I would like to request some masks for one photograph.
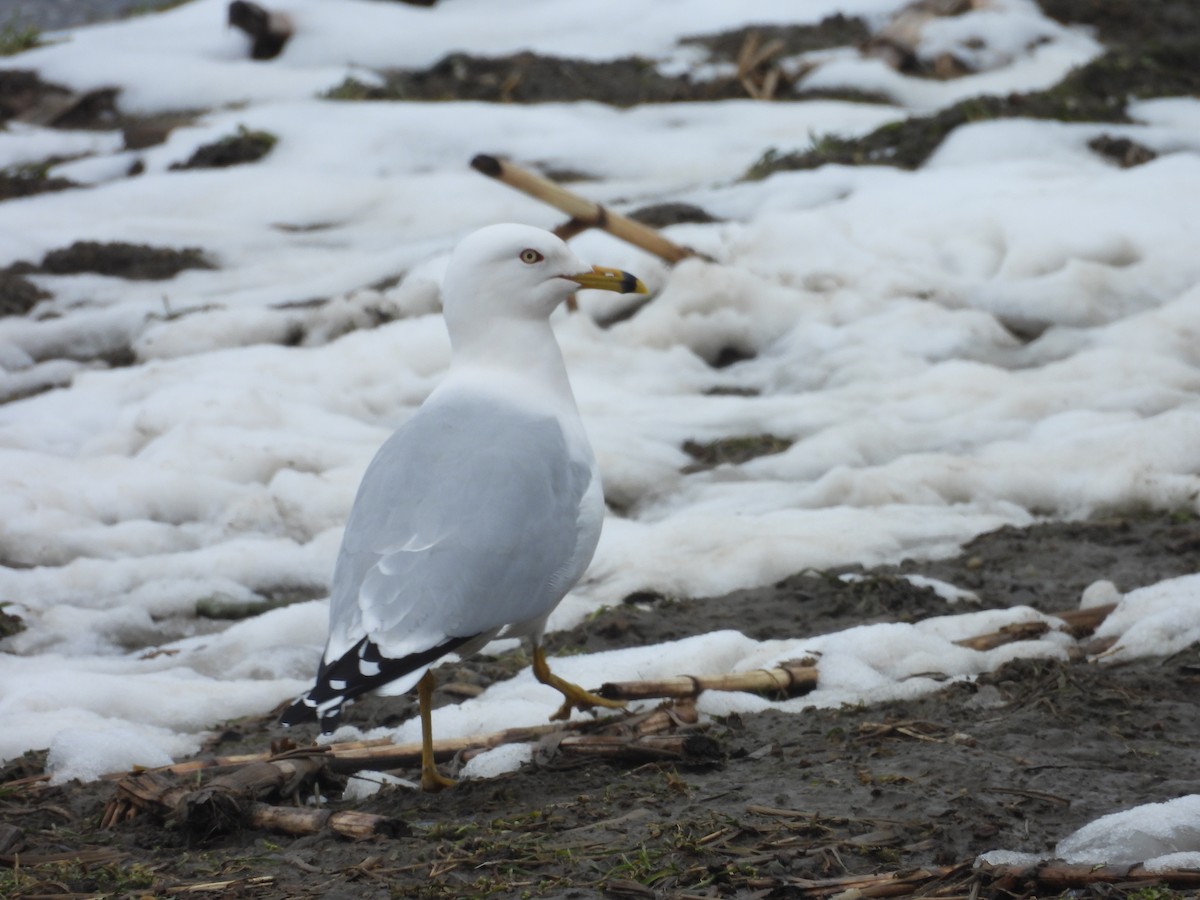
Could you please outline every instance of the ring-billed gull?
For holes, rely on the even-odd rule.
[[[580,578],[594,554],[603,519],[603,498],[596,464],[575,403],[564,362],[549,322],[550,314],[579,287],[645,293],[643,283],[625,271],[584,265],[561,239],[537,228],[495,224],[466,237],[451,255],[443,286],[443,309],[452,349],[450,370],[419,410],[386,441],[368,467],[351,510],[333,576],[329,637],[313,689],[284,712],[286,725],[317,718],[324,734],[338,727],[342,705],[371,690],[393,696],[417,686],[422,728],[422,787],[432,791],[451,784],[434,767],[430,724],[431,668],[445,654],[469,655],[502,633],[532,640],[534,677],[562,692],[565,701],[552,718],[567,718],[573,710],[616,705],[550,673],[540,641],[549,614]]]

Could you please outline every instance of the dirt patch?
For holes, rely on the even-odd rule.
[[[723,464],[737,465],[761,456],[777,454],[786,451],[792,444],[791,440],[768,434],[753,435],[724,438],[709,442],[686,441],[682,448],[695,462],[683,468],[684,474],[710,469]]]
[[[0,603],[0,639],[14,635],[24,630],[25,626],[23,621],[18,617],[7,612],[4,607],[9,604]]]
[[[182,271],[190,269],[212,269],[216,267],[199,248],[176,249],[120,242],[77,241],[69,247],[48,252],[39,266],[31,270],[56,275],[91,273],[134,280],[163,280],[172,278]]]
[[[228,136],[212,143],[200,146],[186,162],[173,164],[169,167],[173,170],[201,168],[221,168],[254,162],[266,156],[273,148],[277,142],[276,136],[264,131],[246,129],[243,125],[236,134]]]
[[[17,315],[24,315],[40,301],[51,296],[21,274],[6,269],[0,271],[0,316]]]
[[[1091,139],[1088,143],[1088,147],[1098,154],[1114,163],[1122,168],[1129,168],[1144,164],[1156,159],[1158,154],[1149,148],[1130,139],[1104,134]]]
[[[628,213],[628,217],[651,227],[660,229],[674,225],[687,223],[698,224],[709,224],[723,221],[710,214],[705,210],[692,204],[679,202],[668,202],[638,208]]]
[[[696,35],[680,42],[704,49],[709,63],[736,65],[748,48],[771,48],[759,65],[751,66],[737,75],[721,75],[712,79],[694,80],[686,75],[663,75],[652,61],[636,57],[600,62],[553,57],[527,52],[496,58],[453,53],[426,70],[394,70],[386,73],[383,86],[369,86],[351,79],[330,93],[330,98],[349,100],[471,100],[520,103],[594,101],[620,107],[651,103],[744,99],[753,94],[746,86],[746,78],[754,78],[759,67],[778,57],[861,42],[869,33],[862,20],[837,15],[814,25],[777,26],[761,25],[713,35]],[[790,80],[782,79],[776,89],[782,98],[791,87]]]
[[[0,893],[17,899],[57,891],[171,897],[194,885],[228,882],[225,895],[280,898],[708,896],[827,897],[808,884],[815,880],[928,870],[954,895],[998,898],[1059,893],[997,880],[965,865],[981,852],[1001,848],[1051,854],[1056,841],[1103,813],[1200,791],[1193,760],[1200,729],[1191,699],[1200,685],[1199,644],[1174,656],[1115,667],[1076,662],[1017,660],[973,683],[954,683],[933,697],[882,706],[736,716],[712,723],[705,732],[719,755],[650,764],[577,760],[545,747],[519,772],[434,795],[388,789],[364,801],[346,804],[327,791],[332,806],[398,819],[407,836],[350,842],[328,831],[297,838],[247,829],[201,841],[145,816],[102,832],[97,823],[115,788],[109,783],[48,788],[18,781],[40,772],[45,754],[28,754],[0,771],[0,818],[15,827],[0,862],[22,856],[20,869],[0,869]],[[1049,610],[1075,607],[1082,587],[1104,577],[1127,589],[1198,569],[1200,524],[1194,516],[1148,516],[1003,529],[973,541],[955,559],[875,569],[854,583],[827,573],[797,575],[777,585],[708,599],[666,600],[643,594],[552,640],[555,648],[592,651],[670,639],[733,626],[756,638],[821,632],[871,621],[913,620],[946,612],[947,602],[897,576],[915,571],[975,589],[985,607],[1031,602]],[[520,653],[443,667],[437,703],[455,702],[521,667]],[[266,718],[231,723],[208,749],[218,753],[261,751],[288,734]],[[359,702],[347,716],[362,727],[395,722],[413,711],[406,697]],[[1080,887],[1074,897],[1131,897],[1136,885]],[[1185,896],[1160,886],[1158,898]]]
[[[58,161],[50,160],[43,163],[17,166],[0,171],[0,201],[73,188],[80,185],[65,178],[49,176],[49,168]]]
[[[728,80],[693,83],[687,76],[662,76],[652,62],[634,57],[601,62],[552,57],[526,52],[496,59],[456,53],[446,57],[427,70],[386,72],[384,85],[372,87],[351,79],[329,94],[330,99],[353,100],[423,100],[427,101],[470,100],[505,103],[531,103],[591,101],[622,107],[641,104],[726,99],[745,96],[745,90]]]
[[[815,168],[828,163],[843,165],[891,165],[912,170],[922,165],[950,132],[967,123],[1016,117],[1065,121],[1129,122],[1126,110],[1129,101],[1156,97],[1200,94],[1200,69],[1194,64],[1200,53],[1200,6],[1186,1],[1138,4],[1130,0],[1099,4],[1085,0],[1041,0],[1048,14],[1068,24],[1084,24],[1095,28],[1110,50],[1094,61],[1073,71],[1061,82],[1049,90],[1004,96],[984,96],[967,99],[930,116],[914,117],[882,127],[860,138],[847,139],[832,135],[822,136],[806,150],[782,153],[769,149],[745,176],[754,180],[779,171]]]
[[[162,143],[174,128],[194,122],[200,114],[187,111],[161,113],[147,116],[133,116],[121,112],[118,105],[118,90],[109,88],[77,93],[59,85],[44,81],[34,71],[15,69],[0,69],[0,125],[13,119],[47,127],[93,130],[122,130],[126,149],[141,149]]]
[[[61,87],[43,82],[34,71],[15,69],[0,69],[0,123],[23,116],[49,97],[65,98],[70,92]]]

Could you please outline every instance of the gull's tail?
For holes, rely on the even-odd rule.
[[[430,664],[476,637],[472,635],[467,637],[453,637],[427,650],[395,659],[384,656],[369,638],[365,637],[332,664],[322,659],[314,687],[285,710],[280,719],[282,725],[289,726],[311,721],[319,721],[322,735],[332,733],[339,725],[343,707],[357,698]]]

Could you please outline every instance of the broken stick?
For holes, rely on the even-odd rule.
[[[571,216],[571,220],[554,231],[559,237],[564,239],[590,227],[601,228],[616,237],[674,264],[688,257],[697,255],[693,250],[671,242],[653,229],[572,192],[550,180],[521,168],[514,164],[490,155],[480,154],[470,161],[472,168],[554,207]]]

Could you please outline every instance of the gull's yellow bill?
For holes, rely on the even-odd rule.
[[[575,275],[563,276],[584,288],[614,291],[622,294],[631,293],[647,294],[648,290],[640,280],[630,273],[615,268],[594,266],[591,271]]]

